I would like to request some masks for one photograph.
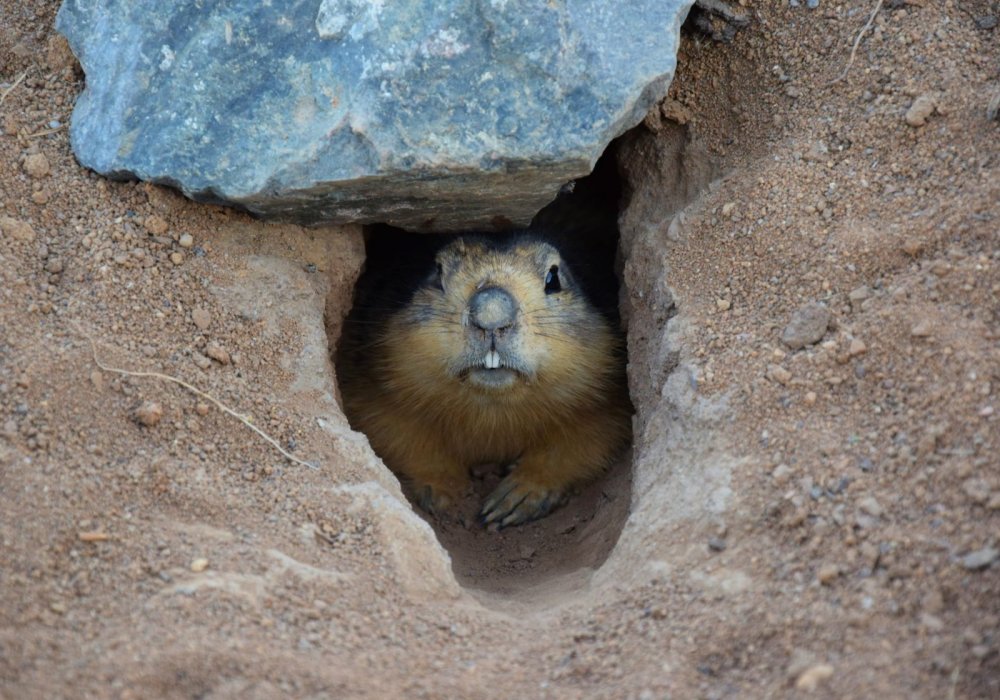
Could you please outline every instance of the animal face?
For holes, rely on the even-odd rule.
[[[406,313],[404,333],[409,350],[416,354],[420,367],[466,385],[471,391],[490,393],[515,391],[520,387],[545,384],[547,380],[556,380],[571,371],[589,332],[607,333],[598,314],[589,306],[559,252],[549,244],[532,241],[515,241],[502,245],[474,238],[459,238],[442,249],[436,257],[436,268],[417,292]]]

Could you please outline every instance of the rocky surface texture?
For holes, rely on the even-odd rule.
[[[481,558],[460,562],[402,498],[397,482],[340,414],[327,345],[335,341],[363,255],[358,227],[311,229],[263,223],[232,209],[194,203],[166,187],[98,178],[75,162],[64,123],[84,83],[64,43],[52,29],[57,2],[0,1],[0,698],[570,698],[943,698],[995,700],[1000,694],[1000,244],[999,122],[987,117],[1000,83],[1000,51],[990,3],[882,3],[845,79],[837,81],[876,2],[747,2],[753,23],[725,47],[685,37],[670,95],[623,144],[622,298],[629,329],[630,386],[636,410],[630,501],[604,563],[590,557],[610,529],[571,502],[550,519],[498,533],[469,527]],[[105,365],[174,375],[219,399],[315,468],[290,462],[237,419],[174,383],[99,369],[83,332],[93,338]],[[817,303],[830,313],[793,351],[781,338],[800,310]],[[599,514],[622,507],[621,491],[592,493]],[[915,126],[906,114],[927,93],[936,106]]]
[[[102,174],[174,185],[196,200],[231,203],[263,216],[303,223],[385,222],[411,229],[448,230],[523,225],[569,181],[587,173],[611,139],[642,120],[650,105],[664,95],[674,71],[679,29],[691,0],[646,0],[615,5],[597,0],[547,4],[521,0],[388,3],[351,0],[301,0],[272,4],[248,0],[219,4],[186,0],[174,3],[67,0],[56,20],[84,67],[87,87],[74,110],[70,140],[80,162]]]

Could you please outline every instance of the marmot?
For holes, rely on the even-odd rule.
[[[396,234],[383,243],[382,262],[369,251],[369,270],[362,279],[339,346],[338,369],[345,411],[353,427],[367,434],[373,449],[396,474],[410,482],[420,507],[439,514],[457,501],[469,483],[470,466],[498,462],[512,469],[485,501],[480,514],[484,524],[515,525],[542,517],[566,498],[568,488],[599,475],[629,441],[631,408],[625,377],[625,353],[614,307],[614,289],[603,308],[585,285],[589,267],[583,259],[574,267],[558,249],[555,237],[535,232],[515,235],[442,237]]]

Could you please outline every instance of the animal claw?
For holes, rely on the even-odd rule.
[[[480,517],[484,525],[496,523],[501,529],[508,526],[523,524],[547,515],[562,500],[561,493],[525,482],[517,478],[516,471],[503,480],[486,500],[480,513]]]

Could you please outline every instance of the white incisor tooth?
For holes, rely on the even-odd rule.
[[[488,369],[496,369],[500,367],[500,359],[499,354],[495,351],[489,351],[484,357],[484,366]]]

